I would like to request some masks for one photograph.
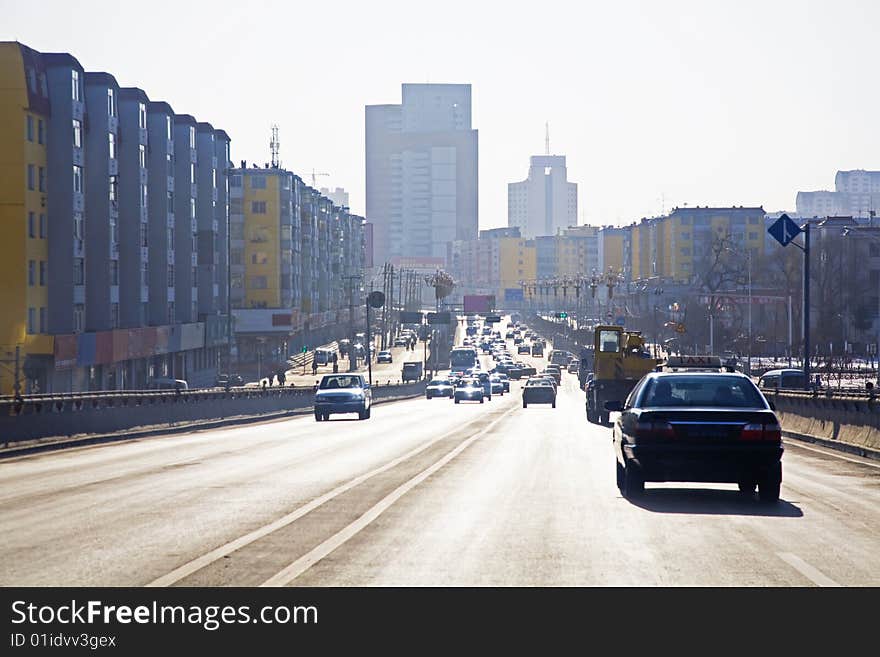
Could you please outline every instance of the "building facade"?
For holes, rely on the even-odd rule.
[[[577,184],[567,181],[566,157],[554,155],[531,156],[528,176],[526,180],[508,184],[508,226],[518,227],[523,237],[530,239],[538,236],[555,235],[566,228],[577,224]]]
[[[796,199],[797,215],[802,218],[844,216],[850,216],[856,219],[865,218],[874,219],[880,209],[880,171],[850,170],[846,171],[838,171],[835,176],[835,191],[822,190],[798,192]]]
[[[374,105],[366,107],[366,217],[373,225],[374,263],[383,263],[393,257],[441,258],[445,263],[451,241],[476,239],[478,230],[478,133],[471,126],[471,86],[466,84],[403,84],[401,105]]]

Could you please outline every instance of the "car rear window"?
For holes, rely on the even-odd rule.
[[[450,385],[450,382],[447,380],[439,379],[435,379],[430,382],[429,385],[433,386],[444,385]]]
[[[330,389],[353,388],[357,388],[361,387],[360,378],[355,376],[334,376],[323,379],[320,385],[320,389]]]
[[[641,403],[641,407],[690,407],[767,408],[763,398],[752,382],[742,377],[720,376],[681,375],[657,377],[646,383]]]

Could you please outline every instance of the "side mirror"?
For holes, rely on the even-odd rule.
[[[609,401],[604,403],[604,407],[606,411],[613,412],[619,412],[623,410],[623,404],[618,400]]]

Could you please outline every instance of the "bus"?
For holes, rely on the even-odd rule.
[[[450,353],[450,365],[452,373],[460,372],[464,372],[472,368],[476,365],[478,356],[476,348],[472,347],[454,347]]]

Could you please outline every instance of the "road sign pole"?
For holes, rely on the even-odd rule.
[[[810,244],[810,224],[808,221],[804,228],[804,252],[803,291],[803,348],[804,360],[803,365],[805,390],[810,388],[810,287],[810,270],[809,266]]]
[[[368,367],[368,380],[371,387],[372,385],[372,372],[371,368],[372,352],[370,322],[370,304],[366,303],[366,356]]]

